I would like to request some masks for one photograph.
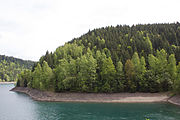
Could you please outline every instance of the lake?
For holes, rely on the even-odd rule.
[[[149,118],[149,120],[180,120],[180,107],[171,104],[165,103],[75,103],[55,102],[40,102],[32,100],[30,97],[24,94],[8,91],[14,87],[14,85],[12,84],[0,84],[0,120],[146,120],[146,118]]]

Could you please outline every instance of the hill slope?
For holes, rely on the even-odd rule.
[[[78,38],[74,39],[70,42],[68,43],[72,43],[76,41],[78,45],[79,45],[83,44],[86,48],[90,46],[90,49],[102,50],[104,48],[108,48],[110,51],[112,56],[111,56],[114,62],[118,61],[118,59],[121,59],[124,64],[126,60],[131,58],[134,53],[134,52],[138,52],[139,55],[142,55],[146,57],[149,53],[155,53],[157,49],[159,50],[163,48],[164,49],[166,50],[168,54],[174,53],[176,55],[176,59],[180,62],[180,47],[179,49],[180,41],[180,25],[179,23],[173,24],[175,23],[171,24],[156,24],[138,25],[130,27],[131,26],[123,26],[119,25],[115,27],[109,27],[97,29],[90,31],[86,34]]]
[[[54,53],[45,52],[47,53],[40,58],[39,62],[31,71],[23,73],[19,79],[17,86],[26,86],[42,90],[50,90],[58,92],[65,91],[97,92],[134,92],[138,91],[143,92],[156,92],[173,90],[179,91],[180,69],[180,64],[176,65],[180,60],[180,23],[174,23],[172,24],[154,24],[130,26],[123,26],[119,25],[115,27],[109,27],[97,29],[90,31],[86,34],[67,43],[63,46],[58,47]]]

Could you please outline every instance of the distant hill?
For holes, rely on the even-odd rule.
[[[21,72],[25,70],[30,69],[28,70],[32,69],[32,68],[35,63],[35,62],[27,60],[23,60],[18,58],[10,57],[4,55],[0,55],[0,81],[15,81],[17,79],[17,75]]]
[[[5,60],[5,61],[9,62],[13,62],[19,64],[20,66],[24,66],[24,68],[31,69],[35,62],[30,60],[24,60],[17,58],[7,56],[3,55],[0,55],[0,62]]]

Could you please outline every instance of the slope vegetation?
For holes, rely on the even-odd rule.
[[[67,43],[63,46],[58,47],[54,53],[50,53],[47,51],[45,55],[40,58],[39,62],[35,65],[31,71],[27,71],[21,74],[18,79],[17,86],[34,88],[42,90],[60,92],[64,91],[87,92],[138,92],[160,92],[173,90],[180,93],[180,64],[177,62],[180,62],[180,23],[173,23],[171,24],[153,24],[130,26],[125,25],[123,26],[119,25],[115,27],[111,26],[90,31],[78,38],[76,38]]]

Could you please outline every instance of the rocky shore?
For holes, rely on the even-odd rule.
[[[39,90],[21,87],[16,87],[11,90],[11,91],[24,93],[28,95],[33,99],[38,101],[42,101],[61,102],[88,102],[107,103],[138,103],[157,102],[169,102],[171,103],[180,105],[180,96],[176,96],[172,97],[167,93],[113,93],[109,94],[103,93],[65,93],[58,93],[43,91],[39,91]]]

